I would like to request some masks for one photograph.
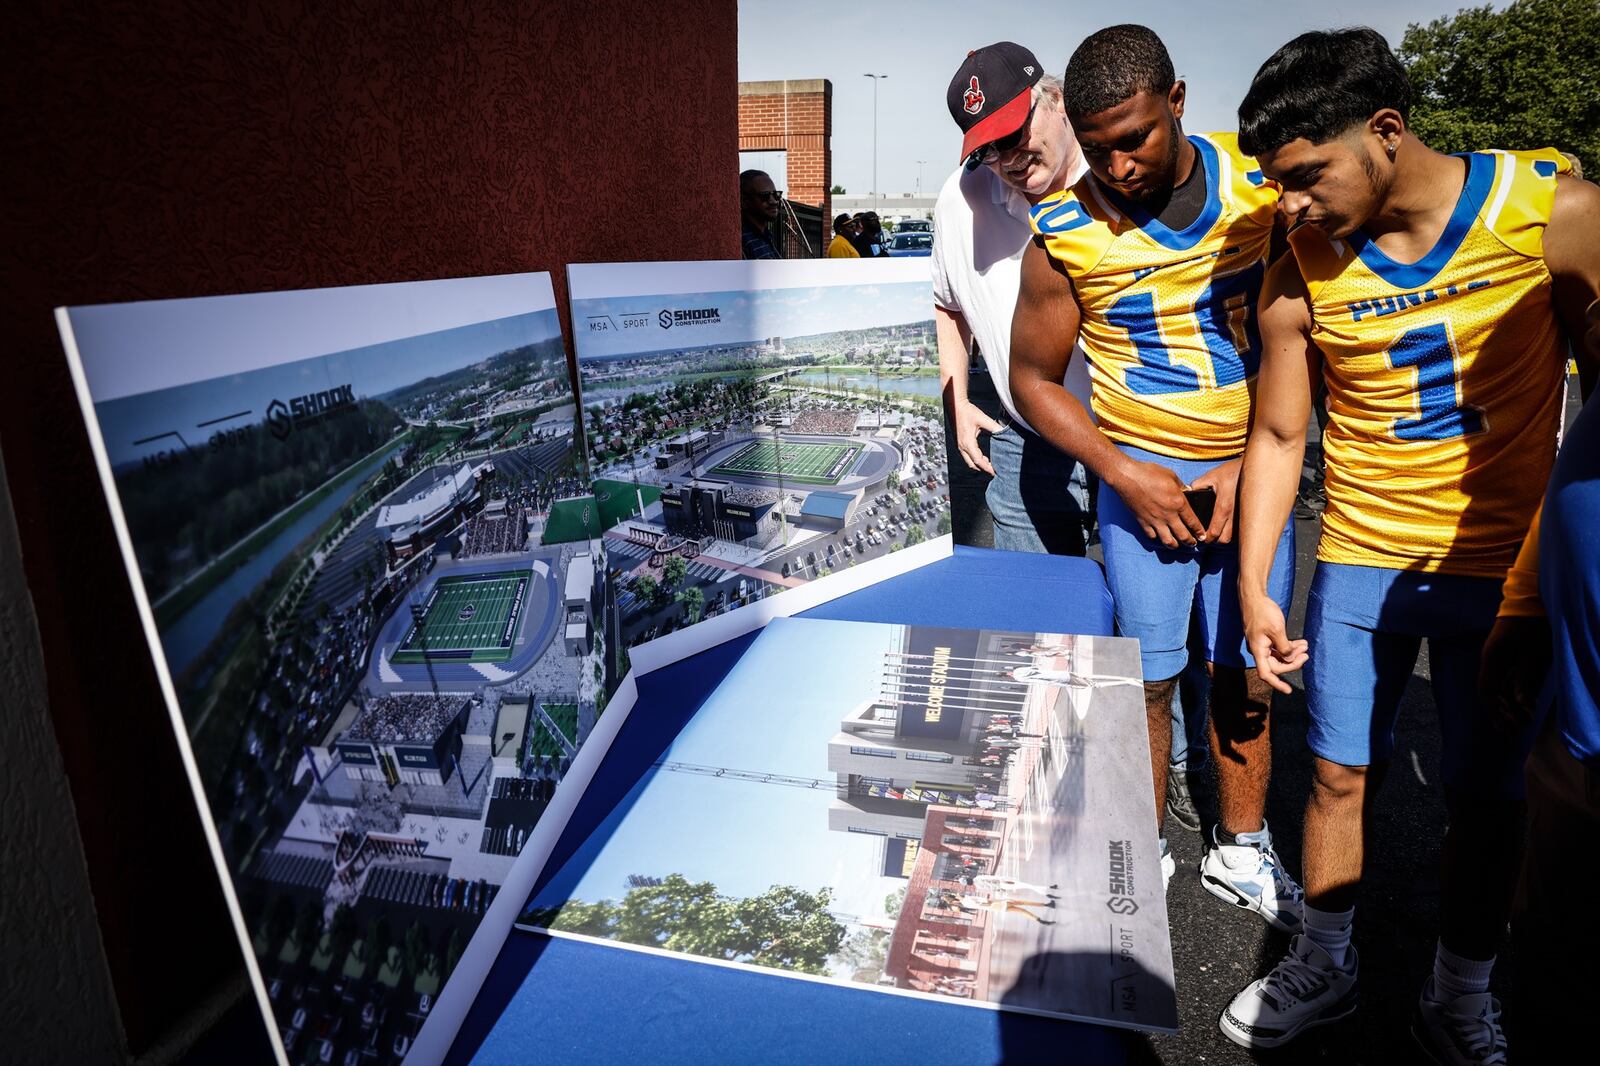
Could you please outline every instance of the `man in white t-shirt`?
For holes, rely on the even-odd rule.
[[[1002,41],[967,54],[950,85],[946,98],[952,116],[963,131],[962,164],[943,186],[936,206],[932,264],[941,383],[952,418],[959,452],[968,466],[993,475],[985,496],[994,521],[994,544],[1000,549],[1082,555],[1088,502],[1084,467],[1033,433],[1016,411],[1009,389],[1009,353],[1012,316],[1019,288],[1021,255],[1032,237],[1028,216],[1029,206],[1077,181],[1086,169],[1064,111],[1060,79],[1047,75],[1029,49]],[[996,422],[967,399],[969,353],[975,340],[1004,409],[1003,422]],[[1084,357],[1071,359],[1064,386],[1088,406],[1090,385]],[[979,431],[992,433],[988,459],[979,447]]]

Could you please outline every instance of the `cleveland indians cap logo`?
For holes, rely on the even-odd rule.
[[[970,114],[978,114],[982,109],[986,99],[980,88],[978,78],[975,74],[970,80],[969,86],[963,96],[964,110]]]

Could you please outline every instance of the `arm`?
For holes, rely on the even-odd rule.
[[[1246,638],[1261,678],[1280,692],[1292,691],[1281,676],[1299,669],[1309,656],[1306,640],[1290,640],[1282,611],[1268,593],[1268,580],[1277,542],[1290,515],[1297,489],[1315,385],[1321,369],[1321,355],[1310,339],[1312,321],[1308,294],[1293,257],[1284,257],[1268,270],[1259,303],[1262,355],[1256,393],[1254,422],[1245,453],[1239,494],[1238,533],[1240,544],[1239,590]]]
[[[1506,577],[1498,617],[1485,642],[1481,655],[1478,685],[1486,708],[1501,727],[1512,733],[1530,721],[1553,654],[1551,634],[1538,589],[1540,510],[1536,513],[1516,561]]]
[[[1146,536],[1170,547],[1194,543],[1206,533],[1183,496],[1183,483],[1174,472],[1155,464],[1135,461],[1123,453],[1095,426],[1081,402],[1069,394],[1062,384],[1080,324],[1080,311],[1070,281],[1036,240],[1024,252],[1020,292],[1012,324],[1010,386],[1018,411],[1035,430],[1057,448],[1081,461],[1122,498],[1139,522]]]
[[[1593,307],[1600,296],[1600,187],[1569,175],[1559,175],[1550,220],[1544,232],[1544,258],[1553,280],[1553,296],[1557,315],[1573,345],[1583,396],[1586,401],[1593,389],[1600,366],[1600,339],[1595,332],[1600,316]]]
[[[935,304],[936,337],[942,394],[954,427],[957,449],[969,468],[993,475],[994,471],[989,459],[983,454],[978,442],[978,431],[997,432],[1003,427],[968,400],[968,372],[970,344],[970,331],[963,315]]]

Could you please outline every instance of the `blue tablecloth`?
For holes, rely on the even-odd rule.
[[[599,1064],[714,1063],[893,1063],[912,1059],[953,1064],[1126,1061],[1131,1035],[1096,1026],[891,996],[514,932],[507,939],[452,1048],[447,1062]],[[1098,566],[1088,560],[960,548],[951,557],[818,607],[806,617],[958,627],[1111,634],[1111,601]],[[751,634],[640,678],[637,702],[554,851],[552,867],[563,861],[584,838],[614,815],[614,806],[657,759],[754,638]]]

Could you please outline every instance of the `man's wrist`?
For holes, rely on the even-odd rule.
[[[1253,605],[1262,601],[1272,599],[1267,587],[1267,582],[1264,577],[1259,579],[1241,573],[1239,581],[1239,597],[1242,608],[1247,604]]]

